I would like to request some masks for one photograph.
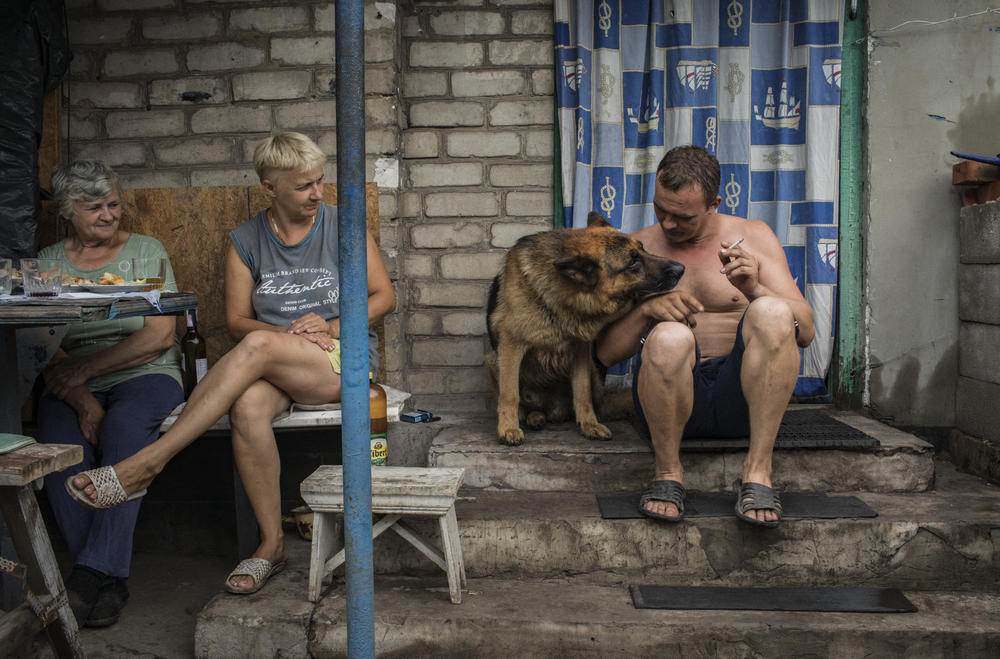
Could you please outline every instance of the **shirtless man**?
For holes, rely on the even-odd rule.
[[[798,347],[806,347],[814,337],[813,313],[791,276],[781,244],[766,223],[718,213],[720,170],[717,159],[700,147],[678,147],[668,152],[658,166],[653,204],[658,222],[633,234],[650,253],[673,259],[687,266],[682,279],[673,291],[647,300],[606,330],[597,343],[597,358],[608,366],[640,352],[633,387],[638,420],[647,426],[655,455],[655,479],[640,499],[640,513],[664,521],[681,521],[684,510],[683,469],[679,454],[682,437],[751,437],[736,500],[737,516],[755,525],[776,526],[781,518],[781,504],[771,485],[771,455],[779,426],[797,379],[800,361]]]

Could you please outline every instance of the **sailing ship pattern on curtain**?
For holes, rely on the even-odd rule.
[[[826,397],[825,377],[832,356],[837,274],[840,69],[843,4],[838,0],[554,0],[560,190],[564,227],[585,227],[587,212],[597,210],[623,231],[633,232],[656,221],[651,205],[656,166],[669,147],[698,144],[716,155],[721,165],[721,212],[767,222],[784,246],[793,276],[815,313],[816,338],[804,352],[796,397]],[[612,368],[608,383],[631,384],[627,364]]]

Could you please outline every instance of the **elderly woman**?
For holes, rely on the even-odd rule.
[[[62,486],[66,478],[91,467],[116,464],[157,439],[160,423],[183,399],[178,349],[175,344],[175,319],[167,316],[110,320],[70,326],[57,353],[44,370],[45,390],[38,407],[39,441],[83,446],[83,462],[62,472],[46,476],[46,492],[75,564],[66,582],[72,608],[81,626],[100,627],[115,623],[128,594],[125,583],[130,571],[132,540],[140,504],[137,500],[109,511],[82,510]],[[41,257],[62,259],[68,275],[95,280],[110,271],[129,281],[132,258],[168,258],[165,250],[157,239],[121,230],[119,223],[122,212],[119,182],[113,171],[100,160],[80,160],[54,170],[51,185],[59,213],[72,227],[72,236],[39,252]],[[168,262],[166,290],[176,290],[173,272]]]
[[[231,419],[234,459],[260,528],[261,542],[251,558],[242,561],[226,580],[225,588],[240,595],[258,591],[269,577],[284,567],[287,556],[281,525],[278,454],[270,421],[292,403],[323,404],[341,400],[338,342],[340,336],[337,208],[322,203],[324,154],[306,135],[284,133],[267,138],[255,151],[254,166],[272,205],[232,232],[226,263],[225,300],[228,330],[240,342],[211,368],[191,395],[182,414],[167,433],[144,450],[106,470],[95,470],[67,480],[67,486],[83,505],[102,509],[139,496],[172,457],[193,441],[228,411]],[[366,242],[369,327],[395,308],[395,294],[377,246],[369,234]],[[371,331],[369,355],[373,371],[377,365],[377,338]]]

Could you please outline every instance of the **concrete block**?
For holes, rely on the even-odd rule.
[[[441,395],[426,395],[416,394],[410,399],[415,408],[432,410],[451,415],[483,415],[489,411],[488,398],[480,394],[464,394],[449,393]]]
[[[452,335],[460,335],[483,336],[487,334],[486,315],[483,311],[460,311],[462,312],[447,313],[442,316],[441,321],[441,329],[443,334]],[[424,392],[424,390],[419,391],[426,393],[435,393],[433,392]]]
[[[102,136],[103,128],[103,115],[89,111],[80,111],[75,109],[69,114],[68,121],[69,131],[74,139],[96,139]]]
[[[228,133],[251,132],[268,132],[271,127],[271,115],[270,108],[265,106],[229,106],[217,108],[213,107],[200,109],[191,114],[191,128],[194,133]]]
[[[485,118],[485,112],[481,104],[470,102],[421,102],[410,104],[410,125],[414,127],[432,127],[482,126]]]
[[[109,112],[105,120],[107,135],[112,138],[159,137],[179,136],[186,133],[184,112],[180,110],[153,110],[151,111],[123,111]]]
[[[179,71],[178,56],[172,49],[131,49],[126,51],[117,51],[109,53],[105,56],[102,72],[103,78],[113,78],[143,75],[143,76],[172,73]]]
[[[308,71],[270,71],[235,74],[232,79],[234,101],[275,100],[295,99],[306,97],[309,93],[312,81],[312,74]]]
[[[300,103],[283,104],[274,108],[275,122],[281,129],[294,129],[317,128],[321,127],[332,128],[336,127],[336,101],[331,100],[327,101],[316,101]]]
[[[142,89],[139,83],[87,82],[78,82],[70,81],[70,97],[75,107],[114,108],[137,108],[142,107]]]
[[[543,100],[521,101],[505,101],[497,103],[489,112],[489,121],[492,126],[527,125],[551,125],[553,113],[552,98]]]
[[[397,127],[401,124],[398,119],[397,104],[395,96],[367,96],[365,100],[365,120],[366,126],[388,126]]]
[[[525,80],[522,72],[514,70],[490,70],[486,71],[460,71],[452,74],[452,90],[455,97],[516,95],[525,93]]]
[[[512,13],[511,24],[511,30],[514,35],[527,35],[536,34],[551,35],[553,32],[553,12],[550,10],[516,10]]]
[[[192,165],[233,162],[235,153],[234,140],[226,138],[203,138],[201,139],[169,140],[158,141],[153,148],[158,164],[167,165]]]
[[[514,132],[487,131],[465,132],[450,131],[446,136],[447,152],[449,156],[462,158],[469,157],[490,157],[519,156],[521,152],[521,142],[519,134]]]
[[[253,659],[278,656],[294,659],[307,659],[311,656],[308,630],[314,605],[306,600],[304,593],[309,561],[305,561],[305,574],[301,574],[303,567],[286,568],[286,580],[294,572],[299,573],[298,578],[289,582],[275,579],[268,583],[267,613],[248,618],[245,614],[246,599],[232,597],[224,593],[217,596],[199,613],[194,634],[194,656],[204,659]]]
[[[1000,441],[1000,407],[997,403],[1000,398],[1000,385],[959,375],[956,396],[956,427],[964,433],[992,441]]]
[[[401,27],[401,33],[404,38],[414,38],[421,37],[424,32],[420,22],[420,17],[418,16],[408,15],[410,16],[403,16],[400,23]]]
[[[372,63],[393,62],[396,55],[396,43],[395,34],[390,31],[378,31],[365,33],[365,63]]]
[[[552,187],[552,167],[548,165],[492,165],[489,169],[489,178],[492,185],[500,187],[522,187],[539,186]]]
[[[505,29],[505,20],[502,13],[489,11],[460,11],[444,12],[430,15],[430,26],[433,34],[441,36],[450,36],[469,37],[479,35],[496,35],[503,34]]]
[[[148,154],[145,144],[134,142],[106,141],[100,142],[79,142],[73,141],[70,151],[72,159],[86,158],[103,160],[113,167],[142,167],[148,165]]]
[[[969,435],[954,429],[948,437],[948,451],[952,461],[959,470],[985,479],[995,484],[1000,484],[1000,441],[993,441]]]
[[[444,192],[440,193],[431,193],[425,196],[426,213],[428,217],[443,217],[447,216],[488,217],[497,216],[499,209],[499,204],[496,193],[490,192],[469,192],[465,193],[453,192]]]
[[[425,282],[414,282],[413,290],[414,296],[413,300],[414,305],[437,307],[466,307],[481,308],[485,307],[487,295],[487,285],[476,283],[457,283]],[[480,352],[480,361],[481,363],[482,352]]]
[[[385,65],[374,64],[365,66],[365,94],[395,95],[396,91],[396,71],[394,67],[390,65]],[[335,93],[335,88],[327,84],[317,86],[319,89],[328,90]],[[331,73],[330,79],[332,82],[333,78]]]
[[[98,0],[99,8],[103,11],[119,11],[130,10],[135,11],[157,9],[173,9],[176,5],[176,0]]]
[[[185,172],[168,170],[149,171],[147,170],[131,172],[127,170],[116,171],[124,189],[130,189],[181,188],[191,185],[189,178]]]
[[[482,364],[484,348],[482,339],[467,339],[451,337],[441,338],[414,339],[412,346],[411,361],[417,367],[439,366],[473,366]]]
[[[422,213],[422,195],[414,192],[404,192],[401,197],[401,201],[400,205],[402,217],[416,217]]]
[[[445,279],[474,279],[491,280],[499,271],[505,253],[489,252],[478,252],[462,254],[449,253],[441,256],[440,261],[441,276]]]
[[[263,48],[245,45],[241,43],[228,42],[207,45],[193,46],[189,49],[186,58],[187,68],[191,71],[222,71],[232,69],[243,69],[257,67],[265,62],[265,52]]]
[[[133,30],[133,18],[131,14],[102,16],[100,19],[80,18],[74,16],[72,20],[72,28],[69,33],[70,44],[74,46],[81,45],[103,45],[122,44]]]
[[[434,258],[430,256],[417,254],[409,254],[404,257],[403,264],[403,273],[408,278],[429,278],[433,277],[435,272],[434,263]]]
[[[314,36],[299,38],[275,38],[271,40],[270,58],[274,62],[287,65],[309,65],[322,64],[331,65],[335,63],[335,37]]]
[[[486,237],[486,228],[483,224],[473,223],[426,224],[422,223],[413,226],[410,231],[410,242],[412,247],[418,249],[449,249],[457,247],[467,247],[481,245]]]
[[[407,386],[411,388],[406,391],[419,391],[425,394],[442,394],[448,391],[446,384],[448,370],[442,369],[411,369],[407,376]]]
[[[403,96],[409,98],[415,98],[431,96],[443,96],[448,93],[447,74],[439,72],[421,72],[408,72],[402,79],[402,88]]]
[[[97,66],[95,62],[95,58],[88,53],[81,50],[75,53],[70,65],[69,73],[71,79],[95,79],[97,75]]]
[[[438,134],[431,132],[418,132],[408,131],[403,134],[403,158],[434,158],[438,156]]]
[[[977,205],[964,207],[960,212],[960,262],[968,264],[1000,264],[1000,200]]]
[[[532,71],[531,75],[532,93],[536,95],[554,95],[554,75],[552,69],[538,69]]]
[[[388,230],[391,224],[392,234],[398,234],[398,226],[392,219],[397,217],[398,195],[392,192],[388,192],[382,191],[378,196],[379,211],[381,222],[380,230],[383,235],[383,240],[387,238]]]
[[[230,100],[227,81],[220,77],[198,76],[175,79],[167,79],[153,80],[149,87],[149,104],[154,105],[211,104],[226,103]]]
[[[552,229],[552,223],[549,221],[543,224],[539,223],[499,222],[494,224],[490,227],[491,233],[491,245],[494,247],[507,248],[511,247],[522,237],[543,231]]]
[[[525,142],[525,153],[528,158],[546,158],[551,162],[553,155],[553,133],[550,129],[545,131],[532,131],[523,133]]]
[[[475,42],[458,43],[442,41],[421,41],[410,44],[409,63],[411,67],[420,68],[460,68],[481,66],[484,62],[483,44]],[[551,43],[547,47],[551,51]]]
[[[299,7],[294,6],[263,7],[244,9],[234,9],[229,16],[229,24],[230,30],[241,31],[254,31],[267,34],[301,30],[310,26],[310,16],[306,7]]]
[[[483,367],[472,367],[474,368],[454,369],[448,380],[448,385],[449,391],[457,394],[462,393],[473,394],[492,394],[493,387],[489,373],[487,369]],[[485,314],[481,314],[484,319],[485,324]]]
[[[440,334],[439,325],[440,314],[431,312],[414,311],[410,313],[407,328],[406,335],[433,335]],[[423,391],[416,389],[409,389],[409,391]]]
[[[553,208],[553,202],[551,190],[547,192],[508,192],[505,199],[505,211],[508,216],[536,216]]]
[[[962,322],[960,326],[959,337],[959,374],[975,379],[1000,385],[1000,349],[1000,325],[994,325],[966,322]]]
[[[210,169],[199,169],[191,171],[191,186],[248,186],[259,185],[259,178],[251,166],[242,168]]]
[[[958,268],[959,320],[992,324],[1000,324],[1000,265],[960,264]]]
[[[442,164],[417,162],[409,165],[409,177],[412,187],[430,187],[453,186],[482,185],[483,181],[483,166],[477,163],[452,163]]]
[[[173,15],[153,16],[147,16],[142,19],[142,34],[145,39],[154,40],[182,40],[186,41],[209,38],[219,34],[222,23],[222,14],[214,12],[193,12],[180,16]]]
[[[371,154],[395,154],[397,151],[398,131],[391,129],[377,129],[373,130],[366,130],[365,137],[365,143],[366,153]]]
[[[495,40],[488,43],[488,60],[491,65],[506,66],[552,66],[554,54],[551,41],[528,40],[508,41]]]

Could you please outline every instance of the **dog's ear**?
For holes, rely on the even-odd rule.
[[[598,227],[612,227],[612,225],[600,214],[594,211],[589,211],[587,218],[587,228]]]
[[[578,255],[570,255],[557,260],[554,264],[559,273],[575,282],[591,287],[595,287],[599,280],[601,267],[599,263],[594,259],[586,256]]]

